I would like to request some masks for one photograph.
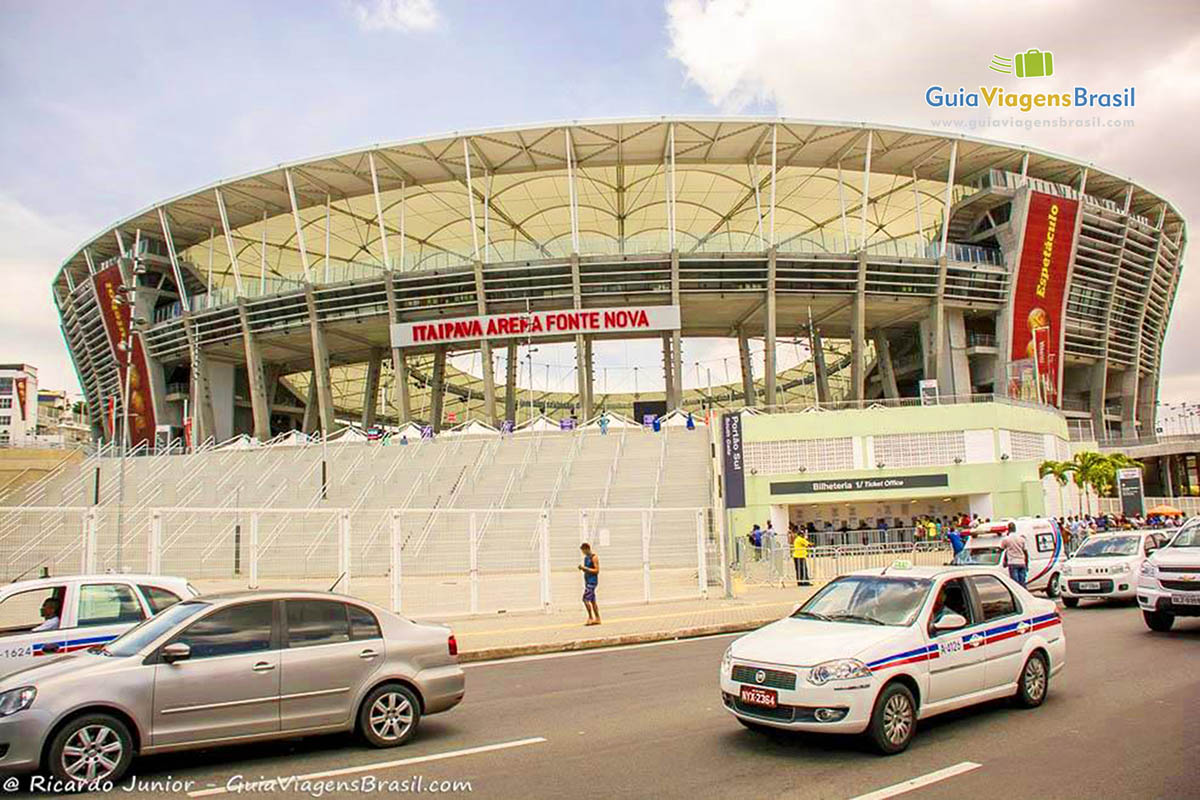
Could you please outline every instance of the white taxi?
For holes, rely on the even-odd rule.
[[[1165,546],[1157,550],[1142,564],[1137,585],[1137,599],[1146,624],[1152,631],[1163,632],[1170,630],[1176,617],[1200,617],[1200,518],[1192,518],[1171,539]]]
[[[1161,532],[1145,530],[1095,534],[1087,538],[1074,554],[1062,566],[1058,587],[1063,603],[1068,607],[1076,607],[1082,598],[1095,598],[1132,601],[1135,596],[1138,577],[1143,561],[1164,543],[1167,537]]]
[[[0,587],[0,678],[36,663],[39,657],[83,650],[106,643],[140,622],[174,603],[198,594],[184,578],[129,574],[94,574],[20,581]]]
[[[853,573],[830,582],[789,616],[737,639],[726,652],[719,671],[723,705],[746,727],[756,730],[780,729],[841,733],[867,733],[882,754],[899,753],[908,747],[919,719],[997,698],[1012,697],[1023,707],[1036,707],[1045,700],[1050,679],[1065,666],[1065,636],[1055,602],[1035,597],[995,568],[972,566],[916,567],[899,561],[890,567]]]

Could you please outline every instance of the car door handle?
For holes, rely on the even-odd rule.
[[[257,662],[252,668],[253,671],[262,673],[271,671],[275,669],[275,665],[267,662]]]
[[[365,649],[359,654],[359,658],[366,660],[374,658],[378,656],[378,652],[374,650],[370,649]]]

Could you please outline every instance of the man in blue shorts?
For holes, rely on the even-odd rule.
[[[577,568],[584,573],[584,588],[582,600],[588,615],[588,621],[586,625],[597,625],[601,624],[600,616],[595,595],[600,567],[598,555],[592,553],[589,543],[583,543],[580,548],[584,558],[583,563]]]

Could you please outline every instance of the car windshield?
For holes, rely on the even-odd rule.
[[[1200,547],[1200,524],[1189,524],[1179,531],[1171,541],[1168,547],[1191,548],[1195,548]]]
[[[997,565],[1001,562],[1002,551],[1000,547],[976,547],[966,551],[968,563],[984,565]]]
[[[837,579],[824,587],[791,616],[793,617],[863,624],[902,626],[910,624],[923,603],[931,585],[929,580],[897,576],[849,576]]]
[[[209,607],[207,602],[185,601],[174,605],[134,627],[102,648],[100,652],[107,656],[126,657],[134,655],[165,633],[181,622]]]
[[[1090,537],[1076,552],[1075,557],[1082,558],[1121,556],[1136,555],[1139,551],[1140,538],[1136,536]]]

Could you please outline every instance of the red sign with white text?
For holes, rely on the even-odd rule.
[[[27,378],[16,378],[15,385],[22,422],[26,420],[27,384]]]
[[[543,337],[560,337],[573,334],[632,333],[678,329],[680,325],[679,305],[584,309],[553,311],[522,312],[393,324],[391,331],[392,346],[401,347],[510,338]]]
[[[132,359],[129,370],[125,369],[125,354],[121,345],[129,336],[131,313],[130,306],[118,301],[123,278],[119,266],[114,265],[94,274],[93,280],[101,315],[113,355],[118,367],[118,375],[123,397],[126,393],[125,380],[128,373],[129,421],[129,445],[134,448],[143,442],[153,444],[156,426],[156,421],[147,360],[140,335],[133,335]],[[110,436],[116,432],[110,429]]]
[[[1010,361],[1035,358],[1042,400],[1050,405],[1060,406],[1060,394],[1067,280],[1079,201],[1031,191],[1022,247],[1013,295]]]

